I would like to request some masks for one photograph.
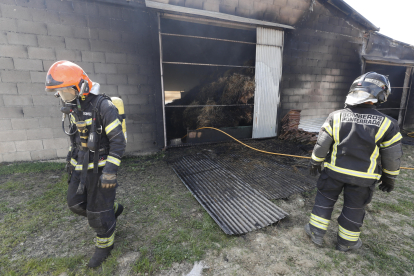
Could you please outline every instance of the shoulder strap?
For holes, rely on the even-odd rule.
[[[111,100],[109,97],[102,93],[96,101],[95,105],[93,109],[92,119],[92,123],[96,125],[97,123],[100,128],[100,132],[97,131],[98,136],[97,143],[97,147],[94,153],[94,173],[98,173],[99,154],[101,138],[101,135],[104,130],[103,131],[102,120],[100,114],[100,108],[101,104],[104,99],[108,99]]]

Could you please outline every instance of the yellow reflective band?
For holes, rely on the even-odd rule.
[[[92,123],[92,119],[89,119],[85,120],[85,121],[87,125],[91,125]]]
[[[386,131],[389,127],[391,124],[391,120],[387,119],[389,118],[384,118],[384,122],[381,125],[375,137],[375,143],[376,143],[382,138]]]
[[[72,146],[70,146],[69,149],[70,152],[72,150]]]
[[[335,166],[336,158],[338,144],[340,143],[339,137],[340,121],[341,114],[340,113],[336,113],[334,116],[333,125],[333,137],[335,142],[333,147],[333,151],[331,157],[331,164]]]
[[[105,128],[106,135],[107,134],[108,134],[119,125],[121,125],[121,121],[120,123],[119,119],[117,119],[114,121]]]
[[[98,166],[98,167],[102,167],[105,166],[106,162],[106,160],[101,160],[103,161],[99,161]],[[82,164],[80,165],[76,165],[75,170],[81,171],[82,169]],[[88,166],[88,170],[92,169],[94,168],[94,164],[93,163],[89,163]]]
[[[110,246],[114,243],[114,240],[115,232],[108,238],[102,238],[96,237],[96,246],[100,248],[106,248]]]
[[[72,158],[71,160],[71,164],[74,166],[78,165],[77,164],[77,161],[76,160]]]
[[[400,171],[401,170],[393,171],[389,171],[383,168],[382,171],[383,169],[383,173],[384,172],[391,175],[399,175]]]
[[[118,203],[115,202],[113,208],[114,209],[114,213],[116,213],[118,209]]]
[[[311,214],[311,219],[313,219],[320,222],[320,223],[328,225],[330,222],[330,220],[325,219],[316,215],[312,213]]]
[[[320,224],[317,222],[311,219],[309,223],[315,227],[323,230],[327,230],[328,226],[327,226]]]
[[[400,132],[396,134],[391,140],[381,143],[380,146],[382,148],[387,147],[400,140],[403,138]]]
[[[322,162],[326,159],[324,158],[322,158],[316,157],[312,152],[312,159],[318,162]]]
[[[323,128],[327,131],[330,136],[332,136],[332,129],[328,122],[325,122],[322,127]]]
[[[372,173],[370,174],[374,173],[375,169],[377,165],[377,159],[379,155],[379,149],[376,145],[375,148],[370,158],[371,162],[370,167],[368,169],[367,173]]]
[[[118,166],[120,166],[121,160],[111,156],[108,156],[107,159],[107,161],[112,163]]]
[[[72,123],[76,124],[76,119],[75,118],[72,114],[68,115],[70,116],[70,119]]]
[[[347,230],[341,226],[339,224],[339,233],[338,233],[340,237],[346,240],[351,241],[357,241],[359,238],[361,232],[354,232]]]
[[[357,171],[346,169],[331,165],[331,164],[325,162],[324,165],[326,167],[330,169],[339,173],[341,173],[357,177],[365,178],[370,179],[375,179],[379,180],[381,177],[381,175],[373,173],[368,173]]]

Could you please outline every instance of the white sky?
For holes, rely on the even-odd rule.
[[[414,45],[414,20],[411,18],[414,10],[414,0],[343,0],[376,26],[380,28],[380,33],[395,39],[409,44]]]

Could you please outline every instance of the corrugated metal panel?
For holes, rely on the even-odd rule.
[[[255,75],[256,86],[255,95],[254,117],[253,126],[253,138],[259,138],[272,137],[276,136],[277,130],[277,112],[280,100],[279,89],[279,85],[282,74],[283,32],[284,31],[259,27],[257,30],[257,37],[256,56]]]
[[[225,233],[230,235],[239,234],[243,234],[272,224],[288,215],[288,214],[270,201],[260,192],[254,189],[247,183],[230,171],[220,165],[205,154],[196,154],[182,157],[171,163],[174,170],[186,186],[205,209]]]
[[[301,129],[302,129],[308,132],[315,132],[319,133],[319,132],[327,117],[320,117],[322,118],[303,119],[301,119],[298,128]]]

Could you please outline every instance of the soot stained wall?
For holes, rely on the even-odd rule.
[[[163,141],[162,117],[161,100],[160,85],[157,22],[156,13],[143,9],[136,9],[124,6],[88,1],[24,0],[1,0],[0,5],[0,162],[47,159],[66,156],[69,144],[67,137],[61,130],[61,114],[57,100],[49,93],[44,92],[44,83],[47,70],[53,62],[64,59],[74,62],[81,66],[92,80],[101,84],[101,92],[111,96],[121,97],[124,101],[126,110],[128,138],[127,151],[155,151],[162,147]]]
[[[316,2],[312,11],[308,11],[295,26],[295,30],[285,31],[285,40],[283,60],[283,73],[281,87],[282,116],[292,109],[302,109],[301,118],[311,118],[326,117],[330,112],[342,108],[350,86],[354,79],[361,74],[361,60],[360,55],[363,42],[363,27],[354,22],[347,21],[341,12],[332,7]]]

